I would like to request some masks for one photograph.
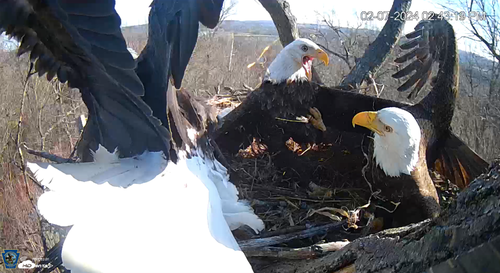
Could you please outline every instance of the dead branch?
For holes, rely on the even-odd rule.
[[[329,49],[325,46],[319,43],[317,43],[320,47],[324,49],[327,53],[331,54],[341,59],[342,60],[348,65],[349,69],[352,69],[352,66],[349,61],[349,54],[343,55],[335,52]],[[347,49],[346,52],[347,53],[348,53]]]
[[[487,47],[490,52],[490,54],[500,62],[500,54],[498,48],[498,38],[500,31],[498,27],[498,17],[496,17],[496,6],[494,2],[488,3],[484,0],[480,0],[478,1],[471,1],[469,7],[469,14],[472,14],[474,6],[474,2],[478,6],[480,11],[478,12],[476,17],[479,17],[481,12],[485,14],[487,13],[490,14],[485,21],[485,24],[480,25],[482,32],[478,29],[477,25],[479,20],[477,18],[473,18],[473,16],[469,16],[469,22],[472,29],[472,34],[478,39]]]
[[[350,90],[358,88],[367,77],[370,72],[373,76],[383,63],[390,52],[399,39],[403,30],[405,21],[396,19],[396,14],[407,12],[411,5],[411,0],[395,0],[390,11],[388,20],[374,42],[369,45],[361,59],[356,64],[354,68],[344,79],[340,85],[344,90]]]
[[[244,83],[243,82],[243,86],[245,90],[249,91],[253,91],[254,89],[246,84]]]
[[[333,252],[339,250],[345,246],[350,243],[347,241],[341,241],[337,242],[333,242],[327,243],[317,244],[307,247],[297,248],[275,247],[249,248],[244,250],[246,257],[266,257],[271,258],[294,259],[308,259],[317,258],[324,255],[329,252]]]
[[[339,222],[333,223],[317,227],[310,228],[303,231],[296,232],[283,235],[264,238],[252,239],[244,241],[239,242],[240,248],[245,252],[246,249],[256,249],[262,247],[270,246],[279,244],[287,242],[296,239],[302,239],[311,237],[320,234],[324,234],[333,230],[337,230],[342,228],[346,221]]]
[[[26,166],[26,161],[23,152],[21,148],[21,142],[23,126],[23,122],[25,103],[27,95],[28,90],[29,78],[33,75],[32,72],[33,64],[31,64],[29,71],[28,69],[27,75],[24,82],[24,86],[23,95],[21,100],[17,130],[15,142],[17,151],[19,155],[21,169],[23,173],[24,182],[26,186],[26,193],[33,207],[36,207],[33,202],[33,198],[30,193],[30,189],[27,177]]]
[[[41,157],[56,163],[73,163],[76,161],[70,158],[64,158],[47,152],[41,151],[39,151],[31,149],[24,144],[23,143],[23,148],[25,148],[28,153],[33,155]]]
[[[343,50],[343,54],[338,53],[333,51],[329,49],[327,36],[320,30],[317,32],[324,38],[326,46],[318,44],[329,53],[342,59],[348,66],[351,71],[354,65],[348,60],[352,59],[356,59],[356,56],[353,56],[350,51],[357,42],[358,33],[357,35],[358,29],[362,26],[359,23],[354,32],[348,35],[340,29],[340,27],[334,25],[333,21],[331,17],[326,15],[321,15],[317,14],[322,18],[322,22],[329,27],[331,31],[335,33],[341,42]]]

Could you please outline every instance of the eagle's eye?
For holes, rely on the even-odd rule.
[[[387,125],[385,125],[384,130],[389,133],[392,133],[393,129],[393,128]]]
[[[302,44],[301,49],[303,52],[307,52],[309,48],[308,47],[307,45],[303,45]]]

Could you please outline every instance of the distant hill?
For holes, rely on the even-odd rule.
[[[244,34],[267,35],[278,36],[278,34],[274,24],[272,21],[245,21],[225,20],[218,30],[222,32]],[[492,65],[490,60],[473,53],[467,51],[459,50],[460,62],[469,64],[473,62],[476,69],[480,72],[484,72],[490,69]],[[306,37],[317,32],[318,28],[331,39],[335,39],[337,36],[334,32],[325,25],[309,24],[298,24],[299,30]],[[123,31],[132,34],[143,34],[147,33],[147,25],[139,25],[137,26],[124,27]],[[367,29],[357,29],[358,32],[364,35],[373,35],[373,37],[379,33],[375,30]],[[348,28],[339,28],[339,30],[347,34],[355,30],[354,29]],[[200,31],[204,32],[208,30],[201,26]]]

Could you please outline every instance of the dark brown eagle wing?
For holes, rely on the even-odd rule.
[[[169,152],[169,133],[151,113],[150,108],[138,97],[144,94],[143,86],[135,72],[135,62],[128,51],[120,29],[120,19],[114,8],[115,0],[105,0],[82,1],[78,0],[5,0],[0,3],[0,33],[4,31],[8,34],[20,41],[19,54],[30,52],[30,57],[39,75],[47,74],[49,80],[56,76],[60,82],[68,82],[70,87],[78,88],[89,111],[89,119],[79,146],[79,154],[86,160],[91,160],[89,149],[95,150],[99,144],[112,151],[117,147],[123,157],[142,153],[146,150]]]
[[[469,183],[478,176],[486,171],[488,167],[488,163],[477,154],[453,133],[444,141],[442,148],[438,150],[437,158],[434,163],[434,169],[453,183],[462,189],[468,186]],[[432,163],[428,166],[432,168]]]
[[[405,35],[410,40],[400,47],[411,51],[396,59],[395,62],[402,63],[411,60],[415,60],[392,77],[399,78],[407,76],[414,72],[404,84],[399,87],[397,91],[404,91],[414,86],[408,97],[411,99],[416,97],[431,75],[433,63],[439,65],[438,71],[432,81],[432,90],[416,105],[409,108],[415,111],[411,114],[418,113],[419,119],[431,121],[420,124],[426,132],[425,136],[431,145],[427,147],[427,164],[430,169],[434,169],[458,186],[462,188],[466,187],[473,179],[486,170],[488,164],[451,131],[451,125],[458,92],[458,58],[455,35],[452,27],[444,18],[434,17],[429,20],[422,21],[415,27],[415,31]]]
[[[432,65],[437,62],[442,62],[446,55],[443,51],[446,51],[445,42],[447,38],[443,37],[448,28],[446,21],[437,18],[434,20],[424,20],[418,23],[414,31],[406,35],[408,41],[400,46],[401,49],[411,51],[395,59],[395,63],[404,63],[410,60],[414,60],[411,63],[396,73],[391,76],[395,78],[400,78],[408,76],[413,72],[416,72],[408,78],[397,90],[403,92],[414,86],[407,98],[414,99],[419,93],[429,78],[432,72]]]

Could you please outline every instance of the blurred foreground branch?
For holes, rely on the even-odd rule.
[[[293,259],[310,259],[315,258],[326,255],[327,253],[337,251],[348,244],[348,241],[339,241],[337,242],[333,242],[320,244],[316,244],[308,247],[295,248],[277,247],[266,247],[256,248],[242,249],[247,257],[268,257],[272,258]]]

